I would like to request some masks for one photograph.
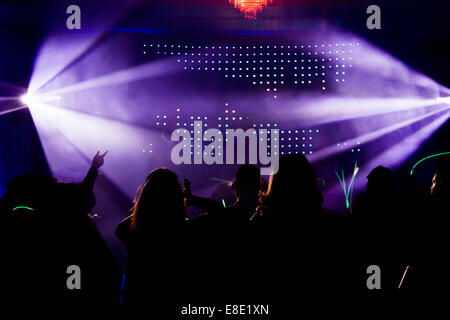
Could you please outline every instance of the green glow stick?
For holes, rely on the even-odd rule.
[[[359,167],[357,166],[357,162],[355,162],[355,165],[351,180],[350,181],[348,186],[348,188],[346,184],[344,171],[342,168],[342,176],[341,178],[337,170],[335,170],[335,172],[342,187],[343,188],[346,206],[346,208],[351,210],[350,206],[351,198],[352,198],[353,186],[356,176],[359,171]]]
[[[23,209],[32,211],[36,210],[30,207],[24,206],[18,206],[14,208],[13,207],[13,211],[15,211],[19,209]]]
[[[444,155],[449,154],[450,154],[450,152],[442,152],[444,153],[439,153],[428,156],[423,158],[417,162],[415,163],[410,172],[410,175],[413,175],[413,172],[416,166],[422,162],[430,158],[431,158]]]

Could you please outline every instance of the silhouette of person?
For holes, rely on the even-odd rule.
[[[22,298],[28,297],[34,301],[46,301],[71,303],[93,303],[91,301],[112,303],[116,302],[120,293],[120,273],[105,243],[88,215],[93,201],[86,200],[86,195],[91,193],[98,169],[103,163],[103,157],[97,153],[92,162],[92,166],[83,183],[79,185],[72,183],[57,183],[55,179],[46,176],[30,175],[13,180],[5,199],[9,209],[7,225],[11,232],[10,261],[14,261],[14,271],[10,274],[14,292],[18,292]],[[81,270],[81,290],[69,290],[66,285],[68,275],[66,271],[70,265],[78,265]]]
[[[254,298],[260,292],[259,287],[264,285],[262,279],[253,277],[254,269],[258,267],[258,251],[254,249],[256,237],[250,223],[250,218],[255,211],[260,192],[261,182],[260,169],[253,165],[247,164],[239,167],[232,187],[236,197],[236,202],[225,207],[223,203],[210,199],[193,196],[190,187],[189,181],[185,180],[185,191],[186,203],[200,208],[207,213],[191,220],[191,225],[195,231],[196,246],[197,252],[203,252],[203,256],[196,256],[196,262],[201,261],[200,268],[208,265],[212,267],[197,277],[204,279],[202,285],[210,294],[209,298],[214,297],[219,301],[230,296],[245,299]],[[209,281],[213,278],[214,282]]]
[[[357,229],[361,231],[361,234],[366,236],[367,241],[373,240],[374,245],[376,242],[382,252],[387,252],[387,250],[397,250],[393,246],[397,244],[403,238],[404,224],[407,218],[404,213],[405,206],[400,195],[396,191],[392,171],[382,166],[378,166],[370,172],[367,178],[368,180],[366,190],[357,196],[354,200],[352,217]],[[382,239],[374,235],[382,233],[383,235]],[[398,255],[398,251],[394,254]]]
[[[414,248],[408,238],[414,222],[414,213],[409,210],[404,198],[396,190],[392,170],[382,166],[378,166],[371,171],[367,177],[368,181],[365,191],[356,196],[353,206],[353,211],[349,218],[353,239],[352,244],[354,253],[353,257],[357,257],[361,266],[361,270],[372,264],[378,265],[382,271],[384,293],[391,294],[397,289],[406,266],[417,261],[410,253]],[[361,282],[362,289],[366,291],[365,284]]]
[[[248,224],[255,211],[260,193],[261,181],[260,170],[255,166],[250,164],[246,164],[239,167],[236,173],[236,176],[232,186],[236,199],[236,203],[226,206],[221,202],[210,199],[193,196],[191,190],[189,181],[185,180],[184,186],[187,205],[191,205],[201,209],[208,214],[201,215],[192,221],[195,223],[200,223],[214,225],[222,227],[243,226]]]
[[[58,250],[60,244],[55,242],[53,249],[59,253],[57,260],[65,267],[63,279],[64,287],[63,295],[67,301],[73,302],[77,301],[90,304],[94,299],[98,303],[118,303],[120,294],[121,274],[109,249],[96,227],[94,221],[89,215],[95,204],[95,196],[93,192],[94,185],[107,152],[101,154],[97,151],[92,160],[90,169],[81,184],[69,183],[57,183],[54,190],[54,198],[48,219],[50,228],[56,233],[56,238],[64,242],[64,251]],[[68,276],[65,269],[70,265],[79,265],[82,275],[82,290],[66,290],[65,283]]]
[[[260,196],[257,212],[253,217],[254,220],[270,220],[270,223],[279,223],[287,225],[292,222],[305,221],[309,220],[311,222],[322,218],[324,212],[322,208],[323,197],[317,184],[317,180],[313,168],[304,155],[295,154],[291,154],[280,158],[279,168],[276,174],[272,175],[269,181],[268,190]]]
[[[105,151],[102,155],[98,150],[91,162],[91,166],[82,182],[80,186],[82,191],[84,200],[83,199],[86,210],[89,214],[94,207],[95,205],[95,196],[93,192],[94,186],[96,181],[99,174],[99,169],[104,165],[104,159],[108,152],[109,151]]]
[[[419,249],[423,253],[422,260],[422,264],[417,266],[417,277],[420,282],[420,288],[425,291],[434,294],[441,292],[442,288],[446,288],[450,282],[441,270],[446,264],[447,259],[445,253],[449,242],[448,231],[448,214],[450,211],[450,157],[445,156],[439,159],[433,178],[431,182],[430,193],[430,198],[426,209],[423,213],[422,225],[418,235],[424,240]]]
[[[395,217],[398,211],[396,205],[398,198],[395,192],[393,177],[391,170],[382,166],[378,166],[369,173],[366,180],[368,180],[365,191],[357,195],[354,201],[352,215],[354,220],[357,220],[365,230],[370,229],[372,233],[378,230],[384,230],[389,227],[390,223]]]
[[[152,171],[148,176],[144,185],[139,193],[132,209],[132,213],[119,224],[116,230],[116,235],[124,244],[127,250],[128,256],[125,275],[125,281],[122,296],[122,302],[129,304],[147,304],[153,302],[161,307],[171,301],[175,303],[183,290],[180,280],[187,268],[186,263],[183,259],[183,246],[186,246],[183,230],[187,218],[184,207],[183,193],[176,174],[166,168],[159,168]]]
[[[53,287],[49,290],[49,280],[56,275],[47,270],[52,261],[49,260],[47,234],[48,229],[44,215],[49,210],[49,204],[53,198],[52,193],[56,180],[44,175],[28,174],[22,177],[14,178],[9,184],[6,192],[2,198],[2,211],[1,218],[2,234],[5,240],[3,248],[3,271],[5,275],[2,287],[5,293],[3,300],[6,303],[24,301],[34,301],[38,303],[44,301],[44,297],[47,292],[52,292]]]
[[[262,229],[256,241],[259,245],[259,256],[263,257],[257,264],[265,267],[258,271],[257,278],[269,280],[270,290],[266,293],[275,301],[282,304],[284,308],[289,309],[294,303],[289,295],[282,293],[294,290],[308,293],[308,298],[315,299],[320,296],[324,298],[329,294],[333,296],[335,291],[342,289],[346,278],[342,271],[345,265],[341,255],[341,248],[344,244],[340,242],[341,223],[339,218],[328,214],[322,207],[323,198],[317,183],[313,167],[303,155],[291,154],[280,158],[278,171],[271,176],[267,192],[263,193],[260,198],[257,211],[251,220]]]

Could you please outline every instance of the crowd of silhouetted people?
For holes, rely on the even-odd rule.
[[[265,183],[257,166],[246,164],[237,170],[232,187],[237,201],[227,206],[221,201],[195,196],[187,179],[181,184],[176,173],[163,167],[151,171],[138,193],[129,215],[117,226],[116,234],[127,250],[127,261],[124,273],[119,268],[89,214],[95,205],[94,185],[106,154],[97,153],[85,178],[80,184],[58,182],[49,176],[30,174],[12,180],[0,202],[1,222],[5,237],[4,265],[6,269],[2,286],[9,298],[84,303],[144,304],[164,308],[185,303],[272,303],[281,297],[286,301],[304,293],[317,298],[371,294],[366,285],[368,265],[378,265],[382,271],[382,291],[387,294],[395,294],[400,290],[414,294],[429,292],[440,287],[445,276],[446,217],[450,212],[450,167],[448,158],[442,158],[435,172],[430,190],[424,193],[412,176],[398,192],[391,169],[379,166],[370,172],[365,190],[356,196],[351,213],[341,214],[323,207],[323,199],[313,167],[303,155],[293,154],[281,157],[278,171]],[[67,290],[67,268],[70,264],[79,266],[82,272],[80,290]],[[192,219],[185,213],[188,206],[199,208],[204,213]]]

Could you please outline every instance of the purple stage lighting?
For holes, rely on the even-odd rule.
[[[34,90],[29,90],[33,97],[60,98],[56,100],[42,100],[30,106],[50,166],[56,176],[66,179],[80,177],[85,163],[98,148],[111,150],[103,173],[131,199],[149,170],[158,166],[170,166],[182,176],[207,182],[195,187],[206,195],[215,187],[210,177],[231,181],[237,166],[225,165],[173,165],[170,156],[174,143],[170,141],[170,133],[176,129],[186,129],[193,135],[193,121],[202,121],[203,129],[216,128],[224,134],[227,129],[280,129],[280,154],[301,153],[317,164],[339,161],[340,157],[355,157],[361,170],[355,182],[355,190],[362,184],[358,182],[375,160],[396,166],[406,159],[445,121],[449,111],[447,100],[439,94],[448,90],[430,78],[414,70],[382,50],[353,35],[336,30],[325,33],[321,31],[306,34],[303,39],[276,39],[266,43],[247,37],[183,40],[166,39],[150,35],[133,42],[130,34],[115,34],[97,45],[87,54],[60,70],[54,69],[50,78],[43,67],[52,62],[48,53],[57,50],[57,41],[52,41],[42,47],[32,80]],[[333,180],[323,192],[331,191],[338,182]],[[67,153],[73,154],[71,163],[63,163]],[[122,50],[124,45],[135,44],[134,50]],[[332,170],[322,176],[336,178]],[[104,58],[112,54],[114,58],[105,63]],[[397,144],[408,140],[408,148]]]

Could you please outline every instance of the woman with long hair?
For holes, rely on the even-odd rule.
[[[166,168],[159,168],[152,171],[147,178],[137,197],[134,205],[131,210],[132,214],[121,222],[116,231],[116,235],[124,244],[127,250],[128,257],[122,294],[122,303],[148,303],[155,300],[155,293],[162,304],[171,290],[172,284],[177,282],[177,267],[179,245],[183,237],[182,233],[186,218],[184,207],[183,193],[176,174]]]
[[[309,220],[318,217],[322,212],[322,206],[323,198],[317,184],[317,180],[313,168],[307,159],[303,155],[297,154],[291,154],[281,158],[277,173],[271,176],[267,191],[261,195],[257,209],[257,213],[254,217],[254,219],[278,221],[288,223],[299,220]]]
[[[147,178],[145,183],[132,209],[131,222],[131,230],[145,230],[148,228],[166,226],[171,227],[184,223],[186,215],[184,208],[183,193],[176,174],[168,169],[160,168],[152,171]]]
[[[281,158],[277,173],[271,176],[267,191],[261,195],[257,209],[252,219],[258,231],[257,246],[255,250],[259,250],[259,256],[264,257],[257,263],[260,267],[255,273],[257,278],[268,281],[270,289],[266,293],[273,299],[281,299],[285,306],[291,294],[284,295],[277,293],[303,290],[313,297],[317,294],[326,294],[330,287],[337,288],[342,284],[340,280],[343,275],[341,266],[334,263],[340,255],[338,232],[339,228],[338,219],[322,208],[323,198],[317,183],[316,175],[312,166],[304,156],[299,154],[291,154]]]

